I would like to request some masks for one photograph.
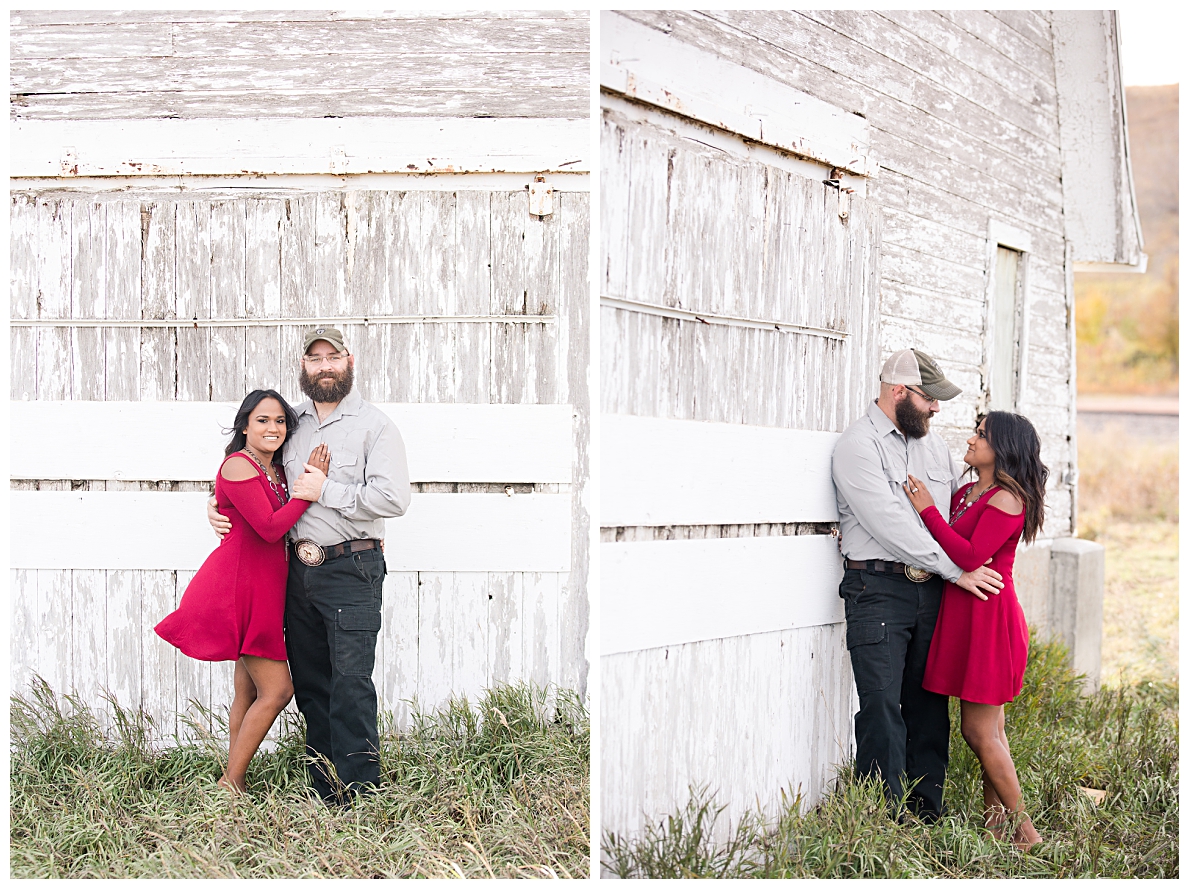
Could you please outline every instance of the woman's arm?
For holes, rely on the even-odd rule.
[[[280,540],[309,506],[309,501],[295,498],[274,511],[272,502],[255,478],[237,481],[224,478],[225,489],[232,503],[261,538],[270,543]]]
[[[928,529],[953,561],[965,571],[972,571],[986,563],[1023,524],[1023,514],[1009,515],[996,508],[987,508],[982,511],[970,540],[964,538],[950,527],[935,506],[930,506],[921,513],[921,517]]]

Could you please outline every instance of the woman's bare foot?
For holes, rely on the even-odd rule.
[[[1041,843],[1043,839],[1036,829],[1027,815],[1023,815],[1021,821],[1014,832],[1012,838],[1013,845],[1022,852],[1028,852],[1035,846]]]
[[[231,791],[235,794],[241,794],[246,793],[247,788],[245,782],[235,782],[225,774],[217,780],[217,785],[223,788]]]

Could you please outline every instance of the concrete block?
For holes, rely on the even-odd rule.
[[[1086,675],[1086,693],[1097,690],[1100,684],[1103,601],[1105,574],[1105,552],[1102,546],[1091,541],[1075,538],[1062,538],[1055,540],[1041,540],[1018,549],[1013,573],[1018,598],[1028,623],[1040,637],[1054,638],[1063,642],[1070,650],[1073,670]]]

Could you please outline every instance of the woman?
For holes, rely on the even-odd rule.
[[[1012,843],[1025,851],[1042,839],[1020,805],[1021,793],[1004,728],[1004,705],[1020,693],[1027,659],[1028,629],[1015,593],[1011,572],[1018,540],[1033,541],[1043,524],[1044,494],[1048,471],[1040,460],[1040,440],[1032,424],[1021,415],[992,411],[978,424],[963,460],[978,479],[960,488],[952,498],[950,523],[940,515],[925,485],[910,475],[905,491],[931,533],[958,566],[967,572],[987,563],[1002,576],[1004,586],[998,596],[977,598],[951,583],[946,583],[922,684],[928,691],[961,698],[961,733],[982,765],[986,825],[1001,840],[1012,825]]]
[[[191,657],[206,661],[234,660],[234,698],[229,714],[230,745],[228,765],[218,784],[242,793],[248,764],[274,721],[292,697],[293,689],[287,664],[283,625],[287,564],[284,536],[309,505],[308,500],[290,499],[281,456],[288,431],[296,428],[297,415],[275,390],[254,390],[244,399],[234,420],[233,435],[216,479],[215,493],[220,511],[232,518],[232,530],[199,569],[185,591],[179,607],[156,626],[156,633]],[[330,457],[324,444],[310,454],[309,463],[315,476],[325,477]]]

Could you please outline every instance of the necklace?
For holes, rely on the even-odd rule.
[[[951,526],[971,507],[981,499],[994,485],[994,484],[985,489],[972,500],[967,502],[963,496],[962,506],[951,518],[949,522]]]
[[[256,455],[246,444],[242,450],[259,466],[264,473],[267,482],[277,498],[282,504],[286,503],[289,499],[287,488],[283,481],[279,484],[273,481],[263,463]]]

